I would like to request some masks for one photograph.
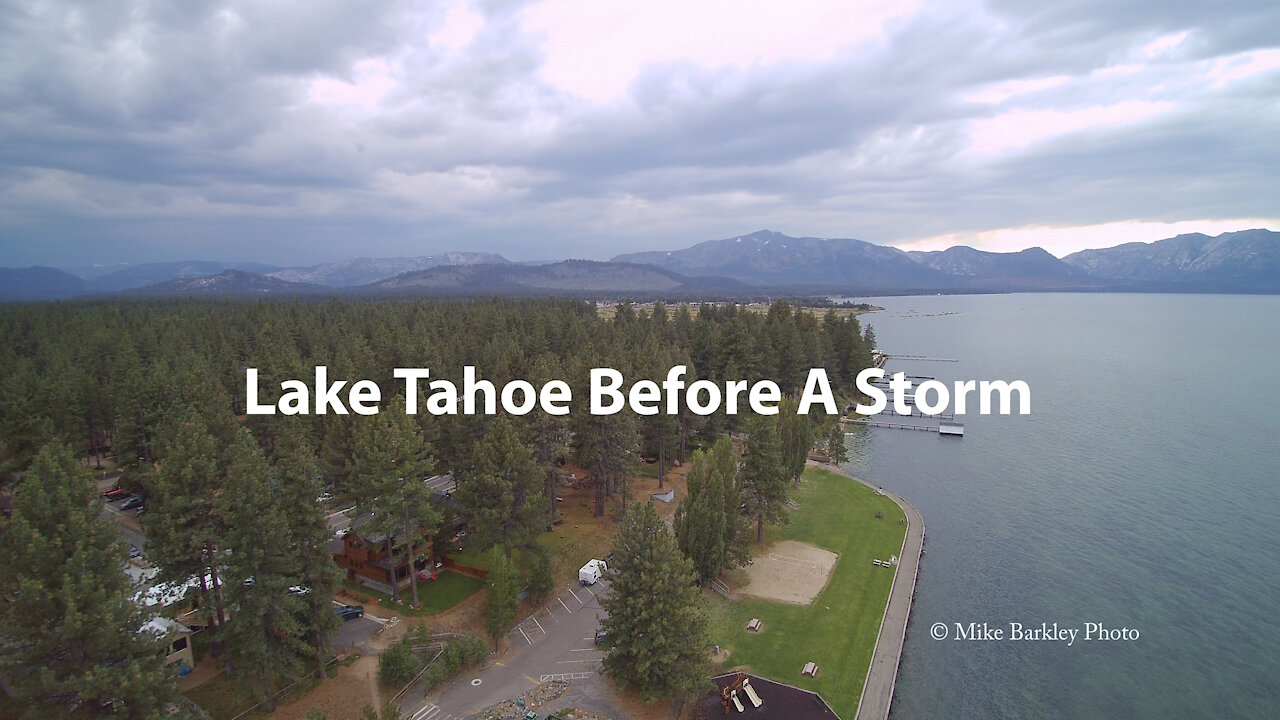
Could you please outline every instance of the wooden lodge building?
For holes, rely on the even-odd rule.
[[[357,517],[346,528],[340,528],[330,546],[335,563],[345,572],[345,579],[384,593],[391,594],[393,583],[399,589],[410,587],[410,572],[419,573],[422,578],[431,573],[442,559],[435,545],[435,538],[429,535],[409,554],[416,559],[411,566],[405,560],[405,547],[398,541],[368,527],[372,515]],[[456,483],[451,475],[439,475],[424,480],[439,503],[448,510]]]

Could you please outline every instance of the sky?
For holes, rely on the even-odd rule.
[[[766,228],[795,236],[850,237],[907,249],[938,249],[961,244],[998,252],[1041,246],[1055,254],[1182,234],[1280,226],[1280,5],[1274,0],[920,0],[612,3],[593,0],[386,2],[319,0],[33,2],[0,0],[0,266],[59,266],[200,259],[308,265],[358,257],[416,256],[454,250],[497,252],[513,260],[611,257],[622,252],[674,249]]]

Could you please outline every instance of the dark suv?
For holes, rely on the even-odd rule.
[[[342,605],[340,606],[335,606],[335,611],[342,620],[346,621],[363,617],[363,605]]]

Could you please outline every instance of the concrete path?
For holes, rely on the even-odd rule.
[[[885,720],[888,716],[893,697],[900,659],[916,583],[919,562],[924,540],[924,523],[919,513],[910,503],[893,493],[866,482],[833,466],[823,465],[823,467],[867,485],[893,500],[905,513],[908,525],[881,627],[856,714],[856,720]]]

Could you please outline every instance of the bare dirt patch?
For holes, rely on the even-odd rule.
[[[782,541],[769,547],[767,554],[757,558],[745,569],[750,581],[738,592],[757,598],[801,605],[808,605],[826,585],[838,558],[837,554],[811,545],[795,541]]]
[[[377,657],[363,656],[350,665],[340,668],[337,677],[323,681],[307,695],[279,708],[271,717],[281,720],[301,720],[312,706],[320,710],[328,717],[335,720],[361,717],[363,707],[380,708],[383,701],[377,679]]]

